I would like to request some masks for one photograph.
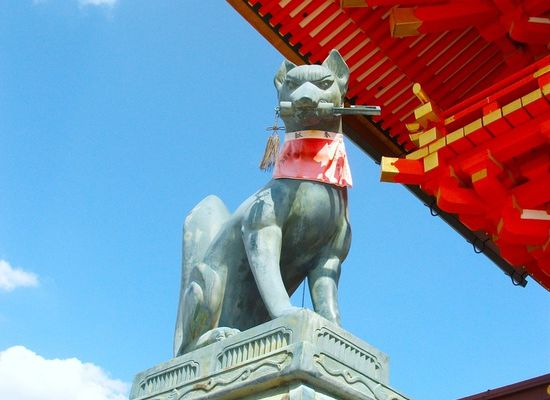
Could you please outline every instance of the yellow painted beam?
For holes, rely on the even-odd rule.
[[[423,22],[415,16],[413,8],[402,8],[396,7],[391,9],[390,16],[390,31],[392,37],[398,37],[417,36],[420,34],[419,29]]]

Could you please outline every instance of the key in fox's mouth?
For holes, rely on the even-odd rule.
[[[323,109],[316,104],[315,105],[299,106],[295,106],[294,111],[294,118],[295,120],[307,125],[312,125],[317,124],[323,120],[331,119],[336,117],[332,113],[328,113]]]
[[[318,114],[318,108],[314,106],[313,107],[309,106],[307,107],[296,107],[295,109],[295,113],[298,114]]]
[[[308,107],[310,108],[304,108],[296,109],[295,119],[306,126],[310,125],[314,125],[320,122],[322,118],[320,116],[316,108]]]

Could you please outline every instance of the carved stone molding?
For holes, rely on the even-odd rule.
[[[196,394],[199,392],[209,392],[218,387],[223,387],[228,386],[238,381],[241,382],[254,379],[261,375],[265,375],[266,373],[279,372],[291,363],[292,354],[288,352],[284,352],[248,365],[244,369],[240,368],[236,368],[229,373],[219,374],[204,381],[198,382],[186,391],[181,394],[177,399],[183,399],[185,395],[192,391]]]
[[[199,364],[194,361],[190,361],[176,367],[166,369],[166,370],[146,376],[139,381],[139,389],[136,396],[141,397],[171,388],[174,388],[180,386],[186,382],[194,379],[198,376]]]
[[[345,364],[349,365],[357,370],[364,371],[368,374],[379,380],[381,379],[381,374],[382,366],[376,355],[373,354],[339,335],[326,327],[317,330],[317,346],[324,349],[324,351],[333,356],[343,360]]]
[[[361,373],[351,367],[340,362],[325,354],[314,355],[315,364],[321,373],[325,373],[340,381],[342,385],[348,385],[352,387],[362,386],[357,390],[365,392],[365,390],[369,392],[375,400],[405,400],[405,398],[389,390],[383,385],[376,381],[376,380]]]
[[[309,310],[303,310],[266,323],[170,360],[137,375],[130,396],[130,400],[261,400],[407,400],[403,396],[389,387],[388,378],[389,365],[387,355]]]
[[[289,344],[292,331],[286,328],[281,328],[270,332],[267,332],[256,337],[244,340],[234,345],[227,347],[217,358],[217,365],[216,370],[223,370],[244,363],[249,360],[261,357],[285,347]]]

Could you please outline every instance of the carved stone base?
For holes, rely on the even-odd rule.
[[[302,310],[294,314],[276,319],[226,339],[160,364],[137,375],[132,386],[130,400],[228,399],[310,400],[348,399],[353,400],[406,400],[407,398],[388,387],[389,365],[387,356],[378,350],[309,310]]]

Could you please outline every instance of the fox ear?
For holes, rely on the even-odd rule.
[[[336,77],[339,85],[343,94],[347,91],[347,86],[349,78],[350,72],[348,67],[344,60],[340,54],[337,50],[332,50],[329,55],[325,60],[322,65],[332,71]]]
[[[274,78],[274,84],[278,91],[280,91],[281,87],[282,87],[287,74],[290,70],[296,67],[296,65],[288,60],[284,60],[281,65]]]

